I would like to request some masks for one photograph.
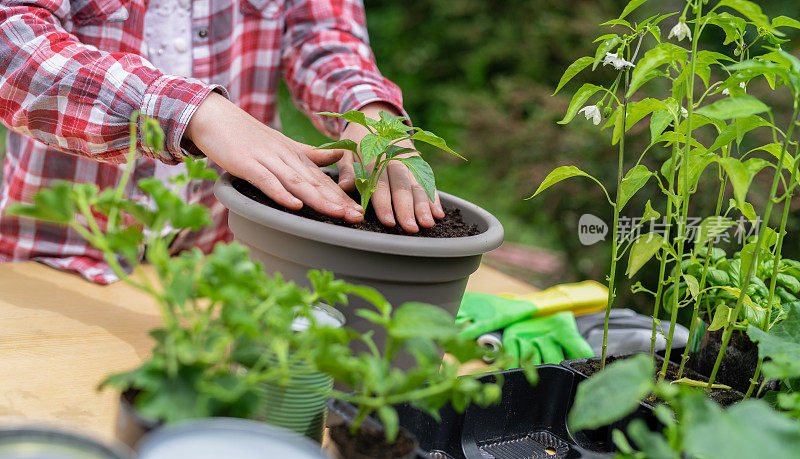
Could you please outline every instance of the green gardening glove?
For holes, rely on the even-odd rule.
[[[513,357],[515,366],[520,366],[520,362],[527,361],[536,365],[543,364],[556,364],[566,359],[594,357],[594,353],[590,346],[579,334],[573,313],[566,311],[547,316],[528,319],[513,324],[505,328],[502,341],[504,350]]]
[[[524,318],[532,316],[539,310],[538,306],[530,301],[511,299],[489,294],[466,292],[462,300],[455,322],[462,327],[461,336],[467,339],[475,339],[484,334],[501,329]]]

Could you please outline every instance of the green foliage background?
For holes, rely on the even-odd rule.
[[[565,256],[568,272],[565,277],[543,281],[550,283],[586,278],[602,280],[608,271],[608,247],[603,243],[585,247],[577,239],[577,218],[589,212],[610,221],[610,211],[598,189],[586,180],[572,179],[532,200],[525,201],[550,170],[559,165],[576,164],[614,187],[617,149],[609,145],[608,135],[580,117],[567,126],[557,125],[569,101],[570,93],[581,81],[607,82],[614,76],[608,68],[582,74],[555,97],[550,96],[564,69],[576,58],[594,53],[593,39],[601,32],[597,24],[618,15],[626,0],[510,0],[499,2],[480,0],[365,0],[372,46],[382,72],[402,88],[407,109],[415,123],[438,134],[471,160],[466,163],[435,151],[422,151],[435,168],[439,188],[457,194],[489,209],[504,223],[509,241],[552,249]],[[279,109],[286,134],[311,145],[326,141],[293,106],[285,88],[281,88]],[[769,16],[782,14],[800,19],[800,3],[793,0],[767,0],[759,2]],[[651,0],[639,13],[679,10],[684,3],[678,0]],[[632,130],[631,152],[641,151],[647,139],[647,125],[643,122]],[[785,102],[779,94],[765,101],[776,107],[776,118],[783,121],[787,116]],[[695,203],[694,216],[709,211],[715,197],[710,192],[705,203],[701,193]],[[800,257],[797,241],[791,237],[785,255]],[[789,231],[800,230],[800,217],[794,215]],[[674,21],[669,19],[661,26],[665,37]],[[723,41],[707,34],[707,44]],[[646,189],[636,199],[647,200],[650,196]],[[641,208],[642,202],[631,202],[630,209]],[[760,97],[758,86],[748,90]]]

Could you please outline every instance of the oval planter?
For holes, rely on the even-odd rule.
[[[503,240],[503,228],[499,221],[487,211],[469,202],[443,192],[439,194],[443,206],[459,208],[465,223],[476,225],[481,234],[466,237],[444,238],[430,238],[368,232],[303,218],[268,206],[251,199],[237,191],[232,184],[232,176],[225,172],[215,186],[215,194],[218,200],[229,209],[229,226],[237,240],[251,249],[251,257],[263,263],[267,272],[281,272],[285,278],[307,286],[306,273],[311,269],[323,269],[333,272],[337,278],[356,284],[373,287],[383,294],[391,304],[397,305],[410,301],[421,301],[439,306],[454,315],[460,304],[468,278],[478,267],[483,254],[500,246]],[[370,306],[353,297],[349,308],[343,308],[349,327],[361,332],[372,329],[371,323],[353,313],[356,308]],[[384,339],[379,334],[373,337],[380,344]]]
[[[319,445],[297,433],[282,428],[251,420],[236,418],[213,417],[205,419],[186,421],[163,427],[146,436],[140,444],[139,459],[166,459],[181,458],[204,459],[231,458],[244,459],[270,458],[325,459]]]
[[[76,459],[83,458],[106,459],[130,459],[134,457],[131,451],[119,444],[109,446],[77,433],[38,426],[19,426],[0,429],[0,457],[7,458],[45,458]]]
[[[144,418],[136,409],[133,405],[138,391],[129,390],[120,394],[115,429],[116,438],[129,447],[134,449],[141,438],[151,431],[162,425],[162,422]]]

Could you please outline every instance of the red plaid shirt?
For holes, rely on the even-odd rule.
[[[362,0],[192,0],[192,31],[193,79],[163,74],[144,58],[143,25],[148,0],[0,0],[0,120],[10,128],[0,198],[0,262],[34,259],[62,269],[76,271],[94,282],[107,283],[117,279],[102,259],[102,255],[71,230],[59,226],[11,217],[4,212],[11,203],[30,202],[36,191],[58,180],[97,183],[102,189],[118,183],[129,139],[128,121],[135,109],[158,120],[166,132],[166,149],[159,152],[146,148],[140,137],[134,180],[153,175],[155,159],[172,165],[197,149],[182,137],[191,116],[210,91],[218,90],[258,119],[277,129],[276,96],[281,71],[297,104],[323,132],[334,138],[343,127],[341,121],[312,115],[319,111],[347,111],[378,100],[402,107],[400,89],[380,75],[369,47]],[[180,234],[173,245],[176,251],[196,246],[208,252],[216,242],[230,240],[226,210],[214,199],[211,182],[200,182],[189,186],[189,199],[210,207],[214,225],[204,231]],[[127,191],[132,199],[141,198],[141,192],[131,185]]]

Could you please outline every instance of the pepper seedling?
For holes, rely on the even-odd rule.
[[[445,151],[466,161],[464,157],[452,150],[441,137],[418,127],[410,127],[405,123],[406,118],[379,111],[380,120],[367,117],[363,112],[353,110],[343,113],[321,112],[317,115],[337,117],[365,127],[369,132],[359,144],[349,139],[342,139],[320,145],[318,149],[345,149],[351,151],[355,157],[354,163],[355,185],[361,199],[361,205],[365,212],[371,196],[376,191],[379,179],[391,161],[400,161],[408,168],[431,201],[435,201],[435,178],[431,166],[412,148],[397,145],[405,141],[421,141]]]

